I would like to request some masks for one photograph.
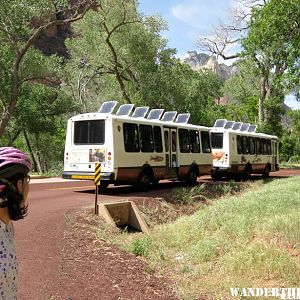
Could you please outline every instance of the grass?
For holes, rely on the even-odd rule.
[[[219,201],[214,201],[204,209],[199,210],[190,216],[183,216],[173,222],[155,227],[148,236],[140,235],[132,235],[120,238],[118,243],[122,244],[123,249],[145,257],[151,266],[172,277],[178,287],[178,294],[181,299],[194,299],[202,295],[214,299],[230,299],[229,291],[231,287],[291,287],[299,285],[300,267],[300,177],[276,180],[263,185],[261,184],[245,193],[226,197]],[[188,203],[184,199],[182,203]]]
[[[299,163],[283,162],[281,162],[279,167],[281,168],[279,169],[300,169],[300,165]]]

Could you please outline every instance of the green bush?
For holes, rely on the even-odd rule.
[[[136,255],[137,256],[146,256],[149,252],[149,251],[151,244],[151,240],[149,236],[148,236],[141,238],[142,239],[137,238],[132,241],[130,249],[130,252]]]

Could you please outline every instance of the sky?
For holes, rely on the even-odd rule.
[[[168,46],[177,49],[177,57],[182,58],[186,55],[187,51],[193,51],[202,52],[196,45],[197,36],[210,36],[214,27],[218,25],[221,20],[223,22],[230,19],[230,10],[236,6],[236,0],[139,0],[139,11],[146,15],[152,15],[159,14],[168,23],[168,31],[163,31],[162,36],[168,40]],[[285,103],[293,109],[300,109],[300,103],[291,95],[286,97]],[[226,65],[231,63],[226,61]]]
[[[195,50],[199,52],[199,50],[195,43],[197,36],[204,35],[206,36],[211,34],[211,29],[219,23],[219,20],[223,20],[228,18],[230,9],[234,4],[234,0],[139,0],[139,10],[146,15],[153,14],[160,14],[167,22],[169,27],[168,31],[163,32],[163,37],[167,38],[169,42],[169,46],[178,50],[177,56],[182,57],[189,51]]]

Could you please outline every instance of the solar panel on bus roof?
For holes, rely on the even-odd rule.
[[[149,107],[148,107],[144,106],[146,107],[136,107],[132,115],[132,117],[139,118],[144,118],[147,113],[149,109]]]
[[[240,130],[241,126],[242,126],[242,122],[235,122],[232,128],[234,130]]]
[[[250,124],[248,123],[243,123],[241,126],[240,131],[248,131],[248,130],[250,126]]]
[[[214,127],[224,127],[227,121],[226,119],[217,119],[215,122]]]
[[[226,129],[231,129],[233,126],[235,122],[233,121],[227,121],[224,127]]]
[[[108,114],[112,113],[118,102],[116,101],[105,101],[107,102],[103,102],[98,112],[99,113],[108,113]]]
[[[147,119],[158,120],[160,119],[162,114],[164,110],[165,109],[152,109],[149,114],[147,118]]]
[[[121,116],[128,116],[131,112],[134,106],[134,104],[124,104],[120,106],[116,114],[116,115]]]
[[[176,119],[175,123],[185,123],[185,125],[188,121],[190,117],[190,113],[181,113],[180,115],[179,113]]]
[[[177,114],[177,111],[167,111],[169,112],[165,112],[161,120],[166,122],[170,122],[174,121],[175,118]]]
[[[249,132],[253,133],[256,132],[257,126],[255,125],[250,125],[248,129],[248,133]]]

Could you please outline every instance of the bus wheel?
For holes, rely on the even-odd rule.
[[[153,176],[151,176],[151,174],[149,170],[144,170],[141,174],[138,181],[137,185],[139,189],[144,190],[145,190],[149,189],[151,184],[153,180]]]
[[[214,181],[218,181],[222,179],[222,175],[218,172],[215,172],[215,173],[211,175],[211,176]]]
[[[267,165],[264,170],[262,174],[263,179],[264,178],[268,178],[269,176],[270,171],[270,167],[271,166]]]
[[[109,182],[107,181],[100,181],[100,185],[98,187],[98,191],[100,192],[104,192],[107,188],[109,186]]]
[[[243,179],[246,180],[250,179],[251,175],[251,169],[247,167],[246,167],[243,174]]]
[[[193,186],[195,186],[197,183],[197,174],[195,170],[193,168],[188,174],[186,180],[188,184],[188,185]]]

